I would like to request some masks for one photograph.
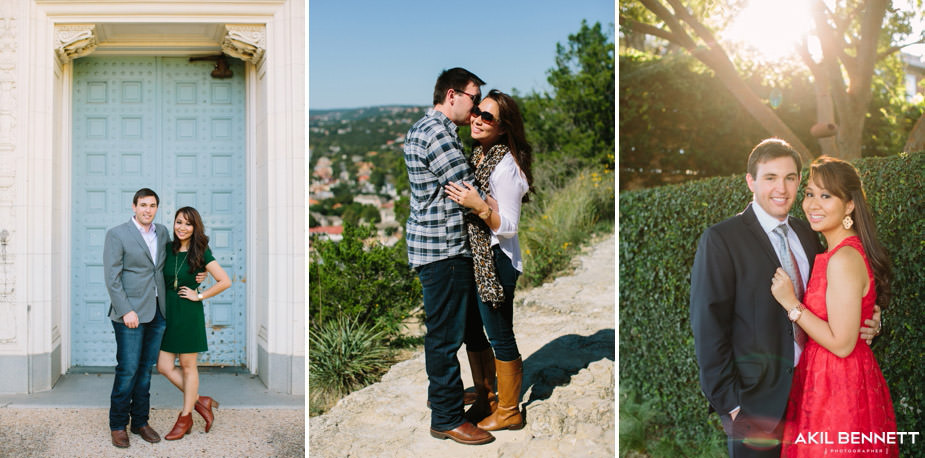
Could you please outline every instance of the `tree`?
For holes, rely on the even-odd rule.
[[[902,46],[893,42],[908,36],[909,22],[916,12],[888,11],[889,0],[837,0],[834,9],[829,9],[823,0],[811,0],[816,35],[821,45],[821,60],[814,60],[809,51],[809,39],[804,37],[799,57],[813,75],[817,96],[817,124],[838,126],[834,141],[820,141],[824,153],[850,159],[860,157],[864,125],[870,102],[875,65],[882,59],[895,53]],[[749,113],[771,134],[787,140],[808,159],[812,158],[810,150],[790,128],[745,83],[729,54],[706,23],[715,8],[728,8],[708,2],[689,1],[696,9],[697,13],[679,0],[641,0],[620,4],[620,23],[623,34],[644,34],[663,39],[685,50],[709,67]]]
[[[567,45],[557,44],[555,66],[549,70],[547,80],[553,89],[553,93],[532,93],[525,97],[518,97],[523,113],[525,126],[538,158],[543,157],[544,161],[537,161],[537,166],[555,167],[558,173],[567,174],[587,164],[613,165],[615,110],[615,50],[613,40],[604,32],[600,22],[590,26],[584,20],[578,33],[569,35]]]
[[[419,305],[422,296],[420,283],[408,265],[404,244],[388,247],[375,242],[371,243],[365,242],[376,234],[375,226],[356,226],[345,223],[342,240],[338,242],[323,240],[314,241],[309,270],[309,311],[310,321],[316,326],[340,316],[355,318],[361,323],[378,324],[394,335],[410,311]]]
[[[686,180],[741,172],[745,169],[744,157],[755,144],[768,135],[723,86],[722,82],[698,61],[685,53],[675,53],[663,56],[634,52],[620,53],[619,96],[620,190],[660,185]],[[811,123],[815,106],[805,107],[792,102],[808,97],[812,99],[812,88],[806,74],[796,74],[788,80],[780,81],[774,86],[782,93],[784,102],[777,109],[778,114],[787,124]],[[746,79],[756,92],[767,90],[757,83],[765,69],[757,68]],[[806,142],[812,139],[807,131],[802,137]]]

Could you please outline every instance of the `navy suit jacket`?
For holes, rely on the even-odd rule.
[[[794,356],[792,325],[783,309],[770,292],[771,280],[780,263],[767,235],[759,223],[751,204],[742,213],[708,228],[700,239],[691,274],[690,315],[700,373],[701,388],[712,408],[721,414],[726,414],[737,406],[741,406],[740,415],[768,421],[761,422],[771,429],[783,418],[791,386]],[[816,255],[823,250],[818,237],[806,221],[790,217],[789,223],[800,240],[811,267]]]

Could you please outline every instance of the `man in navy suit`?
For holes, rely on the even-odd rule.
[[[787,143],[778,139],[766,139],[757,145],[749,155],[746,180],[754,199],[743,212],[707,229],[700,239],[691,274],[690,315],[700,373],[701,387],[711,406],[719,415],[728,438],[729,456],[779,457],[784,415],[790,391],[793,369],[800,357],[799,329],[795,329],[783,308],[777,304],[770,291],[771,280],[777,268],[782,266],[783,251],[774,249],[786,239],[792,259],[787,264],[796,265],[804,292],[815,256],[823,250],[818,237],[806,221],[788,216],[797,195],[801,168],[801,156]],[[879,312],[861,328],[861,336],[869,341],[880,329]]]

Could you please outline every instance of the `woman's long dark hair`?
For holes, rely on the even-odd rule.
[[[181,215],[188,221],[192,223],[193,228],[193,232],[190,238],[187,260],[190,267],[190,273],[194,274],[205,269],[204,255],[208,247],[209,238],[205,235],[204,226],[199,213],[195,208],[187,206],[177,210],[174,221]],[[178,254],[181,244],[174,231],[172,246],[173,254]]]
[[[854,210],[850,215],[854,222],[854,228],[860,239],[873,272],[877,293],[877,303],[882,309],[888,304],[891,296],[891,284],[892,273],[890,257],[878,240],[876,228],[857,169],[851,164],[842,160],[822,155],[811,164],[809,178],[815,183],[836,196],[846,202],[850,201],[854,202]]]
[[[528,191],[523,198],[523,202],[529,202],[529,193],[533,192],[532,157],[532,146],[526,141],[523,119],[519,107],[514,99],[508,95],[493,88],[485,98],[493,99],[498,104],[500,123],[505,132],[498,138],[497,143],[503,143],[508,146],[515,161],[527,179]]]

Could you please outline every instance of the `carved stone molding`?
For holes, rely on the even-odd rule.
[[[12,255],[8,253],[8,246],[12,240],[12,233],[16,229],[9,224],[15,220],[14,208],[15,192],[14,184],[17,170],[15,157],[16,149],[16,116],[18,105],[17,90],[17,19],[11,2],[0,2],[0,345],[15,344],[18,338],[17,310],[14,293],[15,278],[15,266]]]
[[[256,65],[261,61],[266,49],[266,27],[262,25],[225,24],[226,32],[222,44],[223,52],[233,57],[238,58]]]
[[[98,44],[98,39],[96,31],[96,26],[93,24],[72,24],[68,25],[55,25],[55,51],[61,63],[67,63],[77,58],[85,56],[93,52],[96,48]]]

